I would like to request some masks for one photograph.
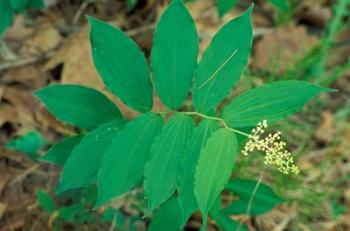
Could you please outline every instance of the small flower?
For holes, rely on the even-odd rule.
[[[295,174],[299,174],[299,169],[294,163],[293,157],[289,151],[285,150],[286,144],[285,142],[281,141],[281,132],[277,131],[276,133],[270,134],[262,138],[268,125],[266,120],[261,121],[263,122],[259,122],[256,128],[254,128],[249,136],[249,139],[241,153],[246,156],[251,152],[256,150],[261,151],[265,153],[265,159],[264,163],[267,164],[276,166],[277,170],[285,174],[289,174],[291,172]]]

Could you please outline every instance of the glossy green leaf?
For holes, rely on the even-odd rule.
[[[198,208],[197,202],[194,193],[194,177],[197,164],[200,153],[206,142],[213,132],[218,129],[218,123],[214,121],[208,120],[203,120],[193,131],[191,138],[188,143],[186,150],[181,161],[180,169],[178,175],[178,179],[179,201],[181,202],[184,212],[184,219],[182,223],[184,225],[193,212]]]
[[[192,78],[197,63],[198,47],[198,37],[193,19],[181,1],[182,0],[173,0],[160,19],[154,34],[154,39],[151,57],[153,75],[156,89],[161,100],[168,108],[177,110],[184,101],[192,84]]]
[[[150,158],[145,167],[145,177],[144,186],[146,197],[148,200],[148,208],[146,214],[147,215],[164,202],[171,196],[176,189],[179,166],[188,138],[189,140],[193,125],[192,118],[188,116],[178,114],[175,115],[164,125],[160,134],[156,139],[151,148]]]
[[[79,143],[80,144],[76,145],[71,154],[68,158],[64,166],[61,176],[59,184],[56,190],[57,193],[61,193],[69,189],[80,188],[88,186],[96,182],[97,180],[97,175],[103,156],[108,149],[112,139],[113,139],[118,131],[123,127],[125,122],[124,120],[117,119],[113,121],[102,125],[85,135]]]
[[[55,207],[56,207],[54,202],[50,195],[47,192],[40,190],[38,191],[37,191],[36,195],[37,201],[38,199],[39,204],[47,213],[51,214],[55,211]]]
[[[248,231],[248,230],[244,224],[239,225],[241,224],[239,222],[232,219],[228,217],[221,213],[219,213],[214,219],[219,227],[220,227],[225,231]]]
[[[45,4],[44,0],[30,0],[28,4],[29,9],[30,8],[37,9],[41,9],[45,8]]]
[[[135,120],[128,123],[113,139],[110,146],[104,156],[99,172],[98,184],[99,192],[99,198],[96,204],[96,206],[100,205],[105,202],[126,192],[140,182],[142,178],[146,158],[149,154],[150,147],[153,142],[156,135],[160,132],[162,124],[162,119],[159,115],[150,112],[150,113],[143,114]]]
[[[181,223],[183,219],[182,216],[182,209],[179,201],[177,197],[173,197],[163,204],[155,214],[155,215],[151,221],[148,231],[179,231],[181,227]]]
[[[10,27],[13,22],[14,12],[9,1],[10,0],[1,0],[0,3],[0,14],[1,18],[0,23],[0,38],[2,35],[8,27]]]
[[[88,16],[88,18],[91,28],[90,36],[93,60],[97,70],[109,90],[123,101],[127,105],[133,109],[142,112],[149,111],[152,107],[152,87],[149,75],[147,60],[136,43],[127,36],[124,32],[113,26],[104,22]]]
[[[234,202],[224,209],[223,213],[227,215],[232,214],[245,214],[248,212],[249,215],[257,215],[262,214],[269,211],[277,205],[283,202],[281,198],[275,194],[271,188],[265,184],[262,183],[261,182],[254,195],[251,206],[250,211],[247,211],[249,202],[253,192],[257,184],[257,181],[251,180],[236,179],[231,181],[227,184],[226,189],[231,191],[238,195],[240,199]]]
[[[127,6],[129,11],[131,11],[133,8],[134,10],[134,8],[137,4],[139,0],[127,0]]]
[[[17,138],[13,139],[6,143],[5,148],[21,152],[27,155],[32,158],[37,158],[38,154],[38,152],[47,142],[43,136],[39,132],[35,131],[30,131],[24,135]]]
[[[216,3],[219,16],[221,17],[231,10],[236,4],[237,4],[238,0],[216,0]]]
[[[10,2],[13,9],[15,11],[19,13],[21,13],[27,10],[28,9],[32,8],[33,9],[41,9],[45,7],[44,0],[7,0]]]
[[[68,157],[71,155],[72,151],[76,145],[80,142],[83,137],[83,135],[77,135],[75,136],[66,138],[59,142],[53,145],[47,152],[40,160],[59,165],[64,165]]]
[[[83,128],[88,129],[92,129],[102,124],[117,118],[122,118],[119,109],[104,95],[95,89],[78,85],[52,85],[42,89],[34,93],[51,113],[56,117],[63,122]]]
[[[233,99],[231,103],[225,108],[223,115],[224,120],[229,126],[236,127],[256,126],[257,123],[263,120],[267,120],[269,122],[274,122],[298,111],[313,97],[322,92],[329,92],[334,90],[325,88],[302,81],[290,80],[288,81],[281,81],[266,85],[247,91]]]
[[[251,6],[248,10],[238,17],[225,24],[214,37],[210,45],[205,51],[196,71],[194,84],[192,92],[194,105],[197,111],[204,113],[207,113],[214,109],[230,92],[233,86],[235,86],[239,79],[241,74],[247,63],[251,48],[252,42],[252,33],[251,16],[253,7]]]
[[[269,0],[272,5],[273,5],[283,12],[287,12],[291,9],[290,8],[288,4],[287,0]]]
[[[222,128],[213,133],[206,143],[201,152],[196,170],[194,191],[198,204],[199,208],[203,215],[203,226],[206,226],[206,221],[209,209],[225,186],[231,175],[231,173],[235,163],[237,154],[237,140],[234,133],[226,129]]]
[[[24,11],[25,11],[28,5],[28,2],[31,0],[9,0],[13,9],[15,9],[13,10],[20,13]]]
[[[233,220],[222,213],[221,208],[221,202],[222,198],[220,193],[219,195],[215,201],[210,209],[210,215],[215,221],[218,227],[219,227],[226,231],[247,231],[247,229],[245,225],[243,224],[240,225],[238,221]],[[240,228],[237,227],[241,226],[240,227]]]

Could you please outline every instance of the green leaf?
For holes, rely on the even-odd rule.
[[[257,184],[257,181],[251,180],[236,179],[231,181],[227,184],[226,189],[231,191],[238,195],[240,199],[234,202],[224,209],[223,213],[227,215],[236,214],[246,214],[249,202],[253,192]],[[259,215],[265,213],[269,211],[277,205],[283,202],[283,200],[273,192],[273,190],[268,186],[266,184],[260,183],[259,187],[258,187],[254,196],[252,202],[248,215]]]
[[[148,208],[146,214],[147,215],[164,202],[172,195],[176,188],[177,184],[177,177],[179,166],[185,147],[187,141],[190,136],[192,130],[193,124],[191,117],[178,114],[172,117],[163,127],[161,132],[151,147],[150,158],[145,167],[145,177],[144,186],[146,197],[148,200]]]
[[[137,4],[139,0],[127,0],[127,4],[128,10],[129,11],[133,10],[134,8]]]
[[[90,132],[84,136],[78,145],[76,145],[71,154],[68,158],[64,166],[61,176],[59,184],[56,191],[59,194],[69,189],[85,187],[90,185],[96,182],[97,178],[97,173],[104,154],[107,151],[112,139],[116,136],[117,131],[121,129],[126,121],[117,119],[113,121],[100,126],[96,129]]]
[[[83,137],[83,135],[77,135],[75,136],[66,138],[55,144],[50,148],[44,156],[39,160],[44,161],[45,161],[50,163],[60,165],[64,165],[68,157],[70,156],[73,149],[81,140]]]
[[[97,70],[109,90],[123,101],[127,105],[133,109],[142,112],[149,111],[152,107],[152,87],[149,75],[147,60],[135,42],[128,37],[125,33],[113,26],[104,22],[88,16],[88,18],[91,28],[90,36],[93,60]]]
[[[248,230],[244,224],[239,225],[241,224],[239,222],[232,219],[226,216],[221,213],[219,213],[214,219],[219,227],[226,231],[248,231]]]
[[[208,120],[203,120],[193,131],[191,138],[188,143],[186,150],[181,161],[180,169],[178,175],[178,180],[179,200],[183,208],[184,212],[184,219],[182,223],[184,225],[187,221],[191,215],[198,207],[196,199],[194,193],[194,177],[197,164],[200,153],[206,142],[213,132],[218,129],[218,123],[214,121]]]
[[[29,8],[37,9],[41,9],[45,8],[45,4],[44,0],[31,0],[28,5]]]
[[[313,97],[322,92],[330,92],[334,90],[325,88],[302,81],[290,80],[288,81],[280,81],[247,91],[233,99],[233,100],[225,109],[223,113],[223,117],[226,123],[230,126],[235,127],[256,126],[257,123],[263,120],[267,120],[269,122],[274,122],[298,111]]]
[[[159,115],[150,112],[150,113],[143,114],[135,120],[130,122],[114,137],[108,150],[104,156],[99,172],[98,184],[99,192],[99,198],[95,206],[98,206],[105,202],[126,192],[140,182],[142,178],[146,158],[149,154],[150,147],[153,142],[156,135],[160,132],[162,124],[162,119]]]
[[[252,6],[240,16],[232,20],[223,26],[220,30],[214,37],[210,45],[205,51],[196,71],[193,89],[193,101],[197,112],[207,113],[214,109],[218,104],[222,100],[229,94],[233,86],[235,86],[239,79],[241,74],[247,63],[252,44],[252,33],[251,16],[253,7]]]
[[[287,1],[285,0],[269,0],[271,4],[283,12],[287,12],[291,9],[290,8]]]
[[[154,39],[151,57],[154,80],[156,89],[161,100],[168,108],[175,110],[179,108],[184,101],[192,84],[193,73],[197,64],[198,46],[198,37],[193,19],[181,0],[173,0],[160,19],[154,34]]]
[[[38,155],[38,151],[42,148],[42,146],[46,144],[47,142],[44,138],[39,132],[35,131],[30,131],[24,135],[17,138],[13,139],[6,143],[5,147],[8,149],[18,151],[28,155],[30,157],[35,159]]]
[[[92,213],[91,212],[86,210],[86,204],[82,203],[78,203],[68,206],[60,207],[58,210],[58,217],[64,221],[75,224],[85,224],[93,219]]]
[[[203,225],[205,228],[208,212],[215,200],[224,188],[231,175],[231,173],[235,163],[237,154],[237,140],[234,133],[226,129],[222,128],[213,133],[211,137],[209,138],[201,152],[196,170],[194,191],[198,204],[199,208],[203,215]]]
[[[210,215],[215,221],[217,225],[221,228],[226,231],[247,231],[247,229],[243,223],[239,229],[237,228],[240,226],[238,222],[224,215],[221,211],[221,201],[222,199],[220,193],[219,195],[215,201],[210,209]]]
[[[14,13],[10,3],[9,0],[1,0],[0,3],[0,13],[1,17],[0,24],[0,38],[6,29],[12,25],[13,21]]]
[[[103,123],[109,122],[116,118],[122,118],[119,109],[104,95],[98,91],[92,88],[85,87],[78,85],[52,85],[35,92],[35,94],[52,114],[60,120],[69,124],[77,126],[81,128],[92,129]]]
[[[179,201],[177,197],[173,197],[170,199],[159,208],[155,214],[155,215],[152,220],[148,229],[148,231],[179,231],[181,227],[181,223],[183,219],[182,214],[182,209]]]
[[[9,0],[13,9],[17,12],[20,13],[26,10],[27,7],[30,0]]]
[[[55,211],[55,207],[56,207],[54,202],[51,197],[47,192],[40,190],[38,191],[37,191],[36,195],[37,201],[38,199],[39,204],[47,213],[51,214]]]
[[[229,11],[237,4],[238,0],[217,0],[216,3],[219,16],[221,17],[227,13]]]

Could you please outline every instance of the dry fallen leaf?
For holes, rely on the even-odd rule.
[[[1,127],[6,123],[16,123],[18,120],[18,114],[16,108],[8,104],[2,103],[0,105],[0,127]]]
[[[59,32],[51,23],[46,22],[42,22],[36,26],[33,36],[31,39],[27,40],[21,48],[19,52],[21,56],[30,56],[42,54],[43,52],[47,52],[56,48],[60,43],[62,39],[62,38]]]
[[[9,69],[1,78],[1,83],[7,85],[20,84],[25,86],[29,89],[38,89],[46,85],[46,83],[45,74],[40,65],[28,65],[30,66],[26,66],[15,68]]]
[[[336,154],[346,157],[348,157],[349,158],[348,162],[350,160],[349,156],[350,156],[350,129],[344,129],[340,135],[340,139],[338,143],[337,144],[335,151]]]
[[[30,91],[19,90],[15,87],[6,87],[3,94],[3,100],[7,102],[6,104],[3,102],[0,104],[3,111],[0,113],[3,113],[4,117],[3,121],[0,121],[2,124],[6,122],[10,122],[19,129],[15,132],[19,135],[24,134],[24,133],[33,129],[36,127],[36,123],[34,119],[34,114],[38,106],[38,102],[31,93]]]
[[[15,18],[13,24],[7,29],[5,35],[4,33],[4,37],[5,41],[14,42],[21,42],[26,39],[31,38],[29,37],[33,36],[34,28],[32,27],[27,27],[25,24],[25,19],[24,15],[20,14],[17,14]]]
[[[299,57],[303,57],[317,42],[317,38],[309,34],[304,26],[297,26],[293,24],[283,27],[277,28],[273,33],[267,34],[263,37],[260,41],[256,42],[254,60],[253,65],[257,68],[265,70],[269,70],[275,72],[282,73],[290,65],[294,63]]]
[[[334,135],[335,124],[333,115],[331,112],[327,111],[322,111],[320,115],[321,118],[320,123],[318,127],[315,132],[315,138],[320,141],[326,144],[328,144],[332,143]]]

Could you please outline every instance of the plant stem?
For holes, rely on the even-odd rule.
[[[187,115],[191,115],[198,116],[202,118],[204,118],[210,120],[219,121],[226,129],[236,133],[240,134],[249,138],[250,136],[249,134],[236,129],[232,128],[228,125],[226,123],[222,118],[210,116],[197,112],[179,112],[179,113]]]
[[[256,194],[259,187],[262,182],[266,167],[264,165],[264,167],[261,172],[258,180],[255,186],[249,199],[248,204],[245,215],[249,215],[252,207],[255,195]],[[239,231],[243,224],[243,221],[241,220],[236,230],[237,231]]]

